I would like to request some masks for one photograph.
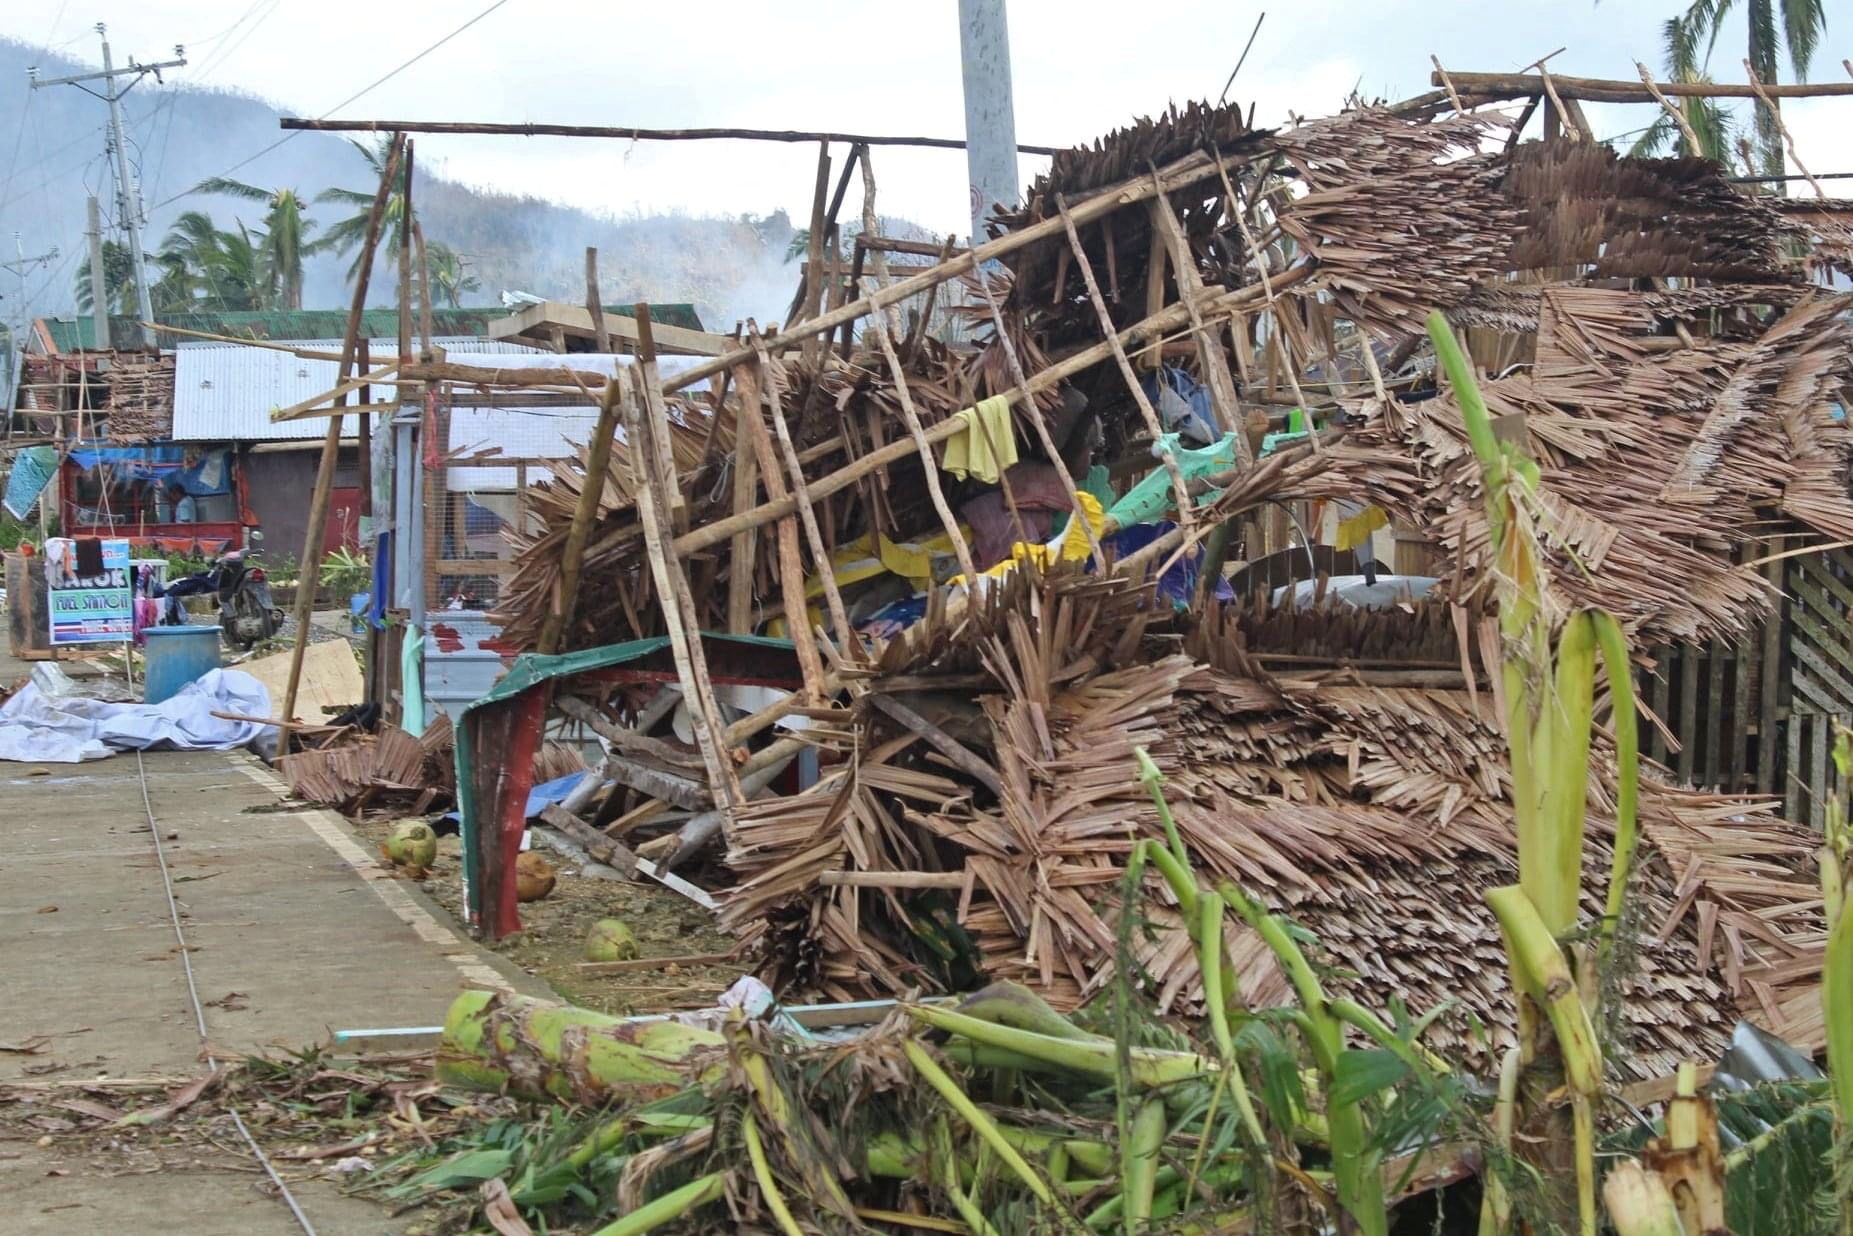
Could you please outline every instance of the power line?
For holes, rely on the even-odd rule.
[[[322,120],[344,107],[356,101],[449,42],[506,4],[509,0],[495,0],[488,7],[382,76],[325,111],[317,119]],[[220,172],[215,178],[226,177],[282,146],[297,136],[303,130],[292,130],[271,144]],[[158,209],[186,195],[185,191],[156,203],[154,208]]]

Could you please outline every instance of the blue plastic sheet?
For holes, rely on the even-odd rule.
[[[36,446],[23,449],[16,454],[4,495],[0,501],[9,512],[19,519],[26,519],[42,491],[46,488],[57,466],[57,450],[51,446]]]

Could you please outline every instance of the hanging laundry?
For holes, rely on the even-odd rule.
[[[946,441],[942,467],[963,481],[969,476],[990,484],[996,484],[1001,473],[1018,462],[1019,456],[1007,396],[993,396],[955,414],[954,419],[963,423],[963,429]]]

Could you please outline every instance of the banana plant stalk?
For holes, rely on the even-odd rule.
[[[1335,1087],[1338,1060],[1344,1049],[1344,1023],[1331,1012],[1331,1004],[1310,963],[1281,920],[1262,908],[1231,883],[1223,881],[1217,891],[1224,902],[1236,910],[1274,954],[1300,1002],[1298,1021],[1327,1095],[1326,1116],[1334,1182],[1340,1207],[1363,1236],[1386,1236],[1389,1224],[1379,1151],[1371,1146],[1361,1102],[1339,1100]]]
[[[1853,857],[1853,827],[1847,819],[1846,789],[1849,772],[1853,770],[1853,734],[1841,727],[1835,733],[1834,758],[1842,789],[1828,802],[1824,845],[1818,855],[1829,931],[1821,982],[1821,995],[1830,1079],[1837,1109],[1838,1141],[1844,1145],[1853,1131],[1853,914],[1848,913],[1845,901],[1849,859]],[[1842,1236],[1853,1236],[1853,1174],[1843,1169],[1836,1173]]]
[[[1501,674],[1519,864],[1519,884],[1487,894],[1506,940],[1518,1010],[1520,1061],[1549,1087],[1559,1064],[1568,1083],[1580,1231],[1593,1235],[1597,1226],[1593,1110],[1602,1093],[1602,1062],[1590,1010],[1579,991],[1597,991],[1594,969],[1612,956],[1637,841],[1638,739],[1626,637],[1611,615],[1586,611],[1566,616],[1554,656],[1550,638],[1555,616],[1549,602],[1538,521],[1545,508],[1539,494],[1539,469],[1519,445],[1498,440],[1472,366],[1444,317],[1437,312],[1428,318],[1429,334],[1461,410],[1465,431],[1480,468],[1501,629]],[[1608,674],[1615,721],[1618,775],[1616,848],[1595,953],[1574,970],[1558,943],[1576,929],[1585,837],[1597,652]],[[1483,1227],[1503,1228],[1504,1199],[1490,1196]],[[1528,1143],[1550,1157],[1549,1144],[1561,1137],[1562,1123],[1554,1122],[1557,1133]]]

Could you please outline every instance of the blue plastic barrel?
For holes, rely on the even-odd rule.
[[[216,626],[157,626],[144,628],[146,665],[144,698],[146,703],[153,704],[165,701],[210,671],[220,667],[221,627]]]

